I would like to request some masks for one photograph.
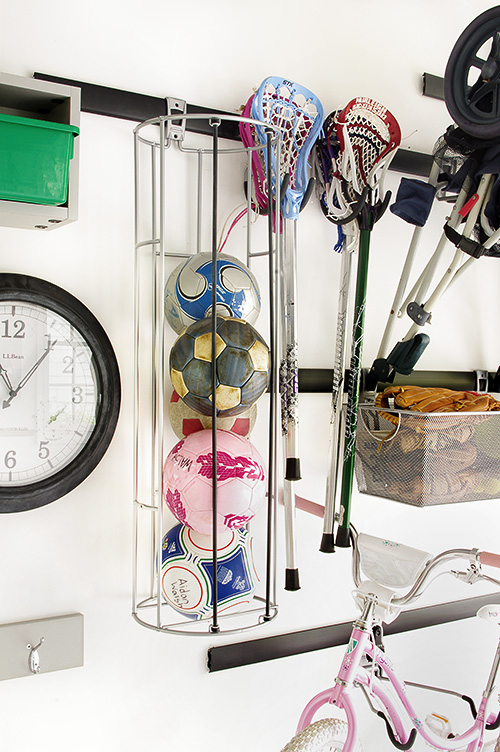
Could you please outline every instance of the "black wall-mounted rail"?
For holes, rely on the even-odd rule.
[[[236,643],[212,647],[208,651],[208,671],[214,672],[291,656],[347,644],[352,628],[352,621],[326,626]],[[490,603],[500,602],[500,592],[482,596],[409,610],[401,614],[395,622],[385,626],[384,631],[386,636],[473,617],[481,607]]]
[[[167,98],[157,97],[54,76],[38,72],[32,74],[35,79],[77,87],[81,89],[81,111],[89,113],[141,122],[154,118],[167,115]],[[427,154],[399,149],[390,165],[390,170],[412,175],[428,177],[433,158]],[[233,140],[239,140],[238,124],[225,120],[220,127],[220,137]],[[206,120],[186,121],[186,130],[211,136],[212,132]],[[195,105],[187,104],[187,114],[205,114],[209,115],[222,114],[236,114]]]
[[[429,73],[423,73],[423,95],[426,96],[444,101],[444,79]]]
[[[500,369],[496,372],[470,371],[415,371],[408,376],[396,374],[392,385],[409,385],[425,387],[441,387],[448,388],[458,391],[475,391],[500,392]],[[298,375],[299,392],[310,393],[331,393],[333,380],[333,369],[307,368],[299,368]],[[344,376],[344,391],[346,391],[349,378],[349,371],[347,370]],[[379,384],[379,390],[383,388],[389,384]],[[365,369],[362,376],[366,375],[367,371]]]

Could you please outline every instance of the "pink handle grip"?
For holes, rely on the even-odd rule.
[[[500,568],[500,554],[497,554],[489,552],[481,552],[479,555],[480,562],[483,564],[495,567]]]

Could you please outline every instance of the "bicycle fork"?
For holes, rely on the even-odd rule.
[[[392,740],[402,749],[410,749],[417,731],[405,728],[399,712],[377,678],[370,669],[366,669],[361,666],[361,662],[365,654],[375,660],[374,651],[380,652],[377,663],[388,664],[381,651],[373,645],[371,631],[363,627],[355,625],[360,623],[361,619],[355,624],[341,664],[334,686],[321,692],[312,699],[305,708],[300,718],[297,733],[312,723],[315,714],[324,704],[333,704],[345,712],[348,723],[347,738],[344,745],[343,752],[355,752],[358,741],[358,730],[357,715],[351,697],[351,689],[356,686],[363,685],[380,701],[385,709],[384,718],[390,717],[394,727],[395,735],[390,725],[386,722]]]
[[[500,643],[490,672],[490,676],[474,723],[465,733],[450,739],[441,739],[435,736],[417,716],[406,694],[405,685],[399,680],[389,659],[373,642],[371,632],[366,629],[354,626],[334,686],[319,693],[306,706],[300,718],[297,730],[299,732],[311,724],[316,713],[324,704],[332,704],[345,712],[348,725],[347,737],[342,752],[355,752],[358,742],[358,731],[357,714],[352,701],[351,688],[359,686],[364,690],[368,699],[375,698],[383,710],[379,711],[373,708],[385,722],[387,732],[392,743],[397,749],[408,750],[412,747],[418,734],[435,748],[451,751],[465,749],[469,752],[476,752],[481,746],[485,721],[486,706],[492,690],[500,663]],[[378,665],[387,676],[397,695],[398,705],[387,691],[374,671]],[[500,725],[500,713],[494,722],[486,724],[486,728],[491,729]],[[363,657],[367,655],[371,662],[368,668],[362,666]]]

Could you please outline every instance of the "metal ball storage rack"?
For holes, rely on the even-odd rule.
[[[134,131],[135,184],[134,441],[134,480],[133,617],[143,626],[166,633],[187,635],[230,634],[257,627],[275,618],[278,610],[276,600],[277,398],[278,394],[276,360],[278,334],[276,325],[277,297],[281,240],[279,221],[273,222],[273,211],[258,219],[253,209],[251,160],[254,150],[267,157],[267,184],[279,183],[271,165],[279,165],[280,130],[258,121],[230,114],[186,114],[184,103],[174,99],[168,115],[150,119],[138,125]],[[220,233],[219,216],[234,208],[234,197],[240,191],[247,206],[246,227],[238,224],[240,247],[245,249],[245,262],[255,273],[256,264],[268,283],[267,302],[260,314],[258,330],[266,337],[261,318],[267,314],[268,340],[270,352],[270,387],[259,403],[259,416],[254,433],[260,431],[258,450],[267,461],[267,502],[250,523],[252,535],[265,538],[260,579],[250,606],[234,615],[219,613],[216,584],[211,615],[195,621],[180,615],[167,603],[162,593],[162,539],[167,529],[177,523],[162,503],[163,460],[178,439],[170,436],[166,397],[171,390],[168,368],[168,352],[176,336],[165,321],[164,290],[169,274],[181,260],[201,251],[211,249],[213,261],[217,253],[217,239]],[[259,125],[266,129],[268,143],[245,147],[236,134],[240,123]],[[212,543],[213,572],[217,573],[217,529],[213,524]],[[212,446],[216,448],[217,415],[214,399],[212,410]],[[215,352],[215,307],[212,311],[212,352]],[[212,503],[215,517],[217,506],[217,484],[213,483]],[[212,391],[215,395],[215,371],[212,367]],[[259,417],[263,408],[267,417],[263,424]],[[243,187],[246,166],[246,196]],[[267,442],[267,456],[262,445]]]

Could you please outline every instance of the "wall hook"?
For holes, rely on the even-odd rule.
[[[41,637],[39,643],[33,647],[31,644],[27,644],[26,647],[30,652],[28,658],[28,662],[29,670],[34,674],[40,673],[40,662],[39,657],[38,650],[44,641],[44,637]]]

